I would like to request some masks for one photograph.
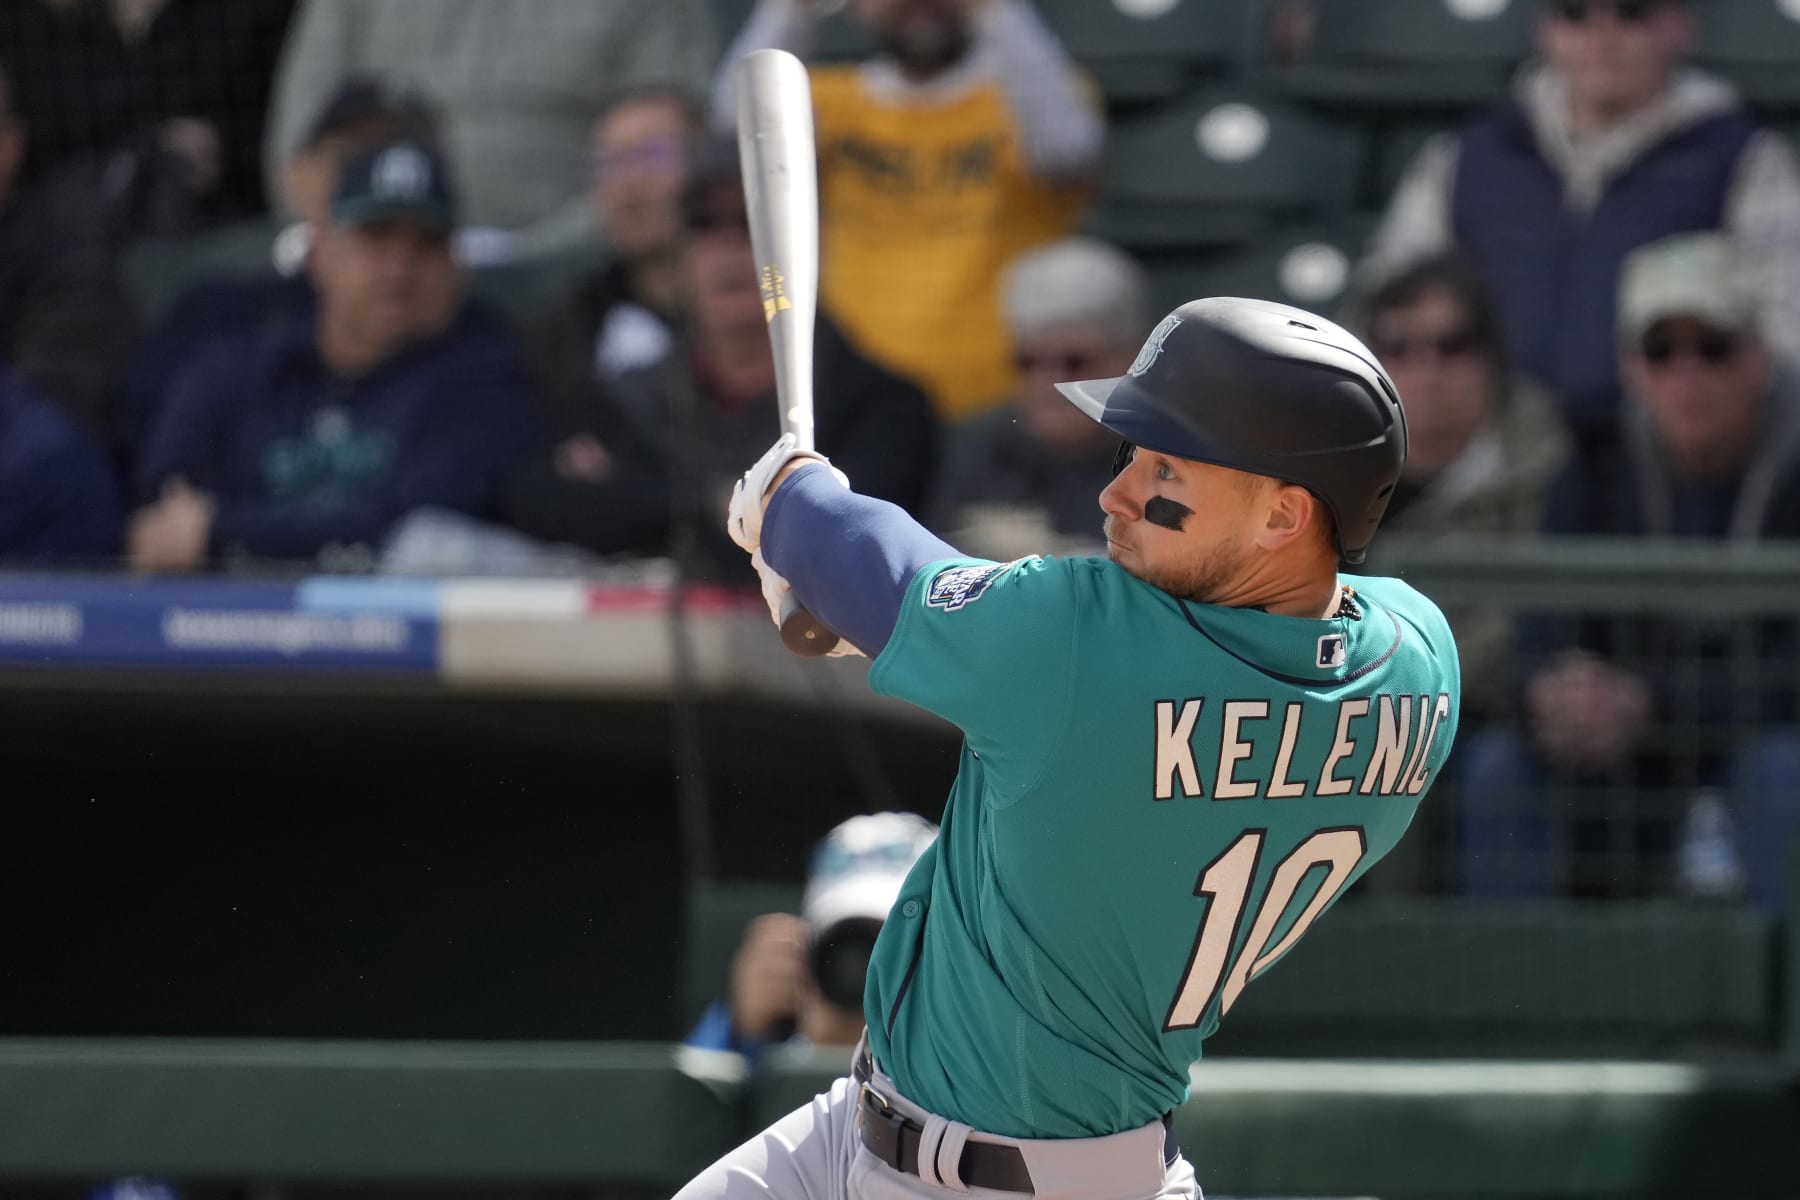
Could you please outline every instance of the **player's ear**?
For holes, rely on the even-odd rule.
[[[1321,516],[1315,499],[1305,488],[1292,484],[1271,482],[1264,496],[1265,518],[1256,540],[1263,549],[1276,550],[1307,536],[1316,526]]]

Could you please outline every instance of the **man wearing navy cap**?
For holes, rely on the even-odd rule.
[[[218,556],[310,560],[335,548],[372,553],[396,519],[416,507],[437,506],[480,516],[488,514],[498,480],[536,436],[528,380],[513,342],[493,318],[468,304],[450,244],[456,221],[455,192],[445,164],[429,145],[398,139],[346,160],[307,266],[320,300],[315,313],[221,337],[177,377],[147,440],[136,482],[145,506],[134,516],[128,541],[130,561],[141,570],[187,570]]]

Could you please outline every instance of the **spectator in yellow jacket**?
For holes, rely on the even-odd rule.
[[[811,70],[818,147],[822,261],[821,304],[867,354],[925,388],[941,418],[957,421],[1005,401],[1014,382],[999,297],[1000,276],[1014,256],[1072,233],[1100,158],[1104,129],[1095,94],[1028,0],[850,0],[849,8],[879,48],[866,62],[821,65]],[[781,47],[806,57],[813,39],[816,9],[804,0],[761,0],[725,57],[713,91],[715,121],[730,125],[735,60],[756,48]]]

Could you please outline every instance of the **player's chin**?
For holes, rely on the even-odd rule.
[[[1137,548],[1116,543],[1108,543],[1107,559],[1138,580],[1159,587],[1165,587],[1165,576],[1160,572],[1158,563],[1149,559]]]
[[[1141,580],[1154,583],[1141,556],[1131,547],[1109,542],[1106,548],[1106,557],[1112,563],[1119,566],[1129,574]]]

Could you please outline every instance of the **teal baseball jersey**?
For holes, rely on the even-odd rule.
[[[1101,558],[1026,559],[1008,565],[958,559],[925,567],[911,582],[893,635],[871,669],[871,687],[944,716],[965,733],[961,764],[937,842],[913,869],[881,932],[867,978],[865,1008],[872,1052],[907,1097],[937,1114],[1015,1138],[1107,1135],[1155,1120],[1187,1099],[1188,1069],[1212,1031],[1346,889],[1398,841],[1450,751],[1456,728],[1461,674],[1446,621],[1430,601],[1394,579],[1345,577],[1354,592],[1334,619],[1303,619],[1181,601]]]

